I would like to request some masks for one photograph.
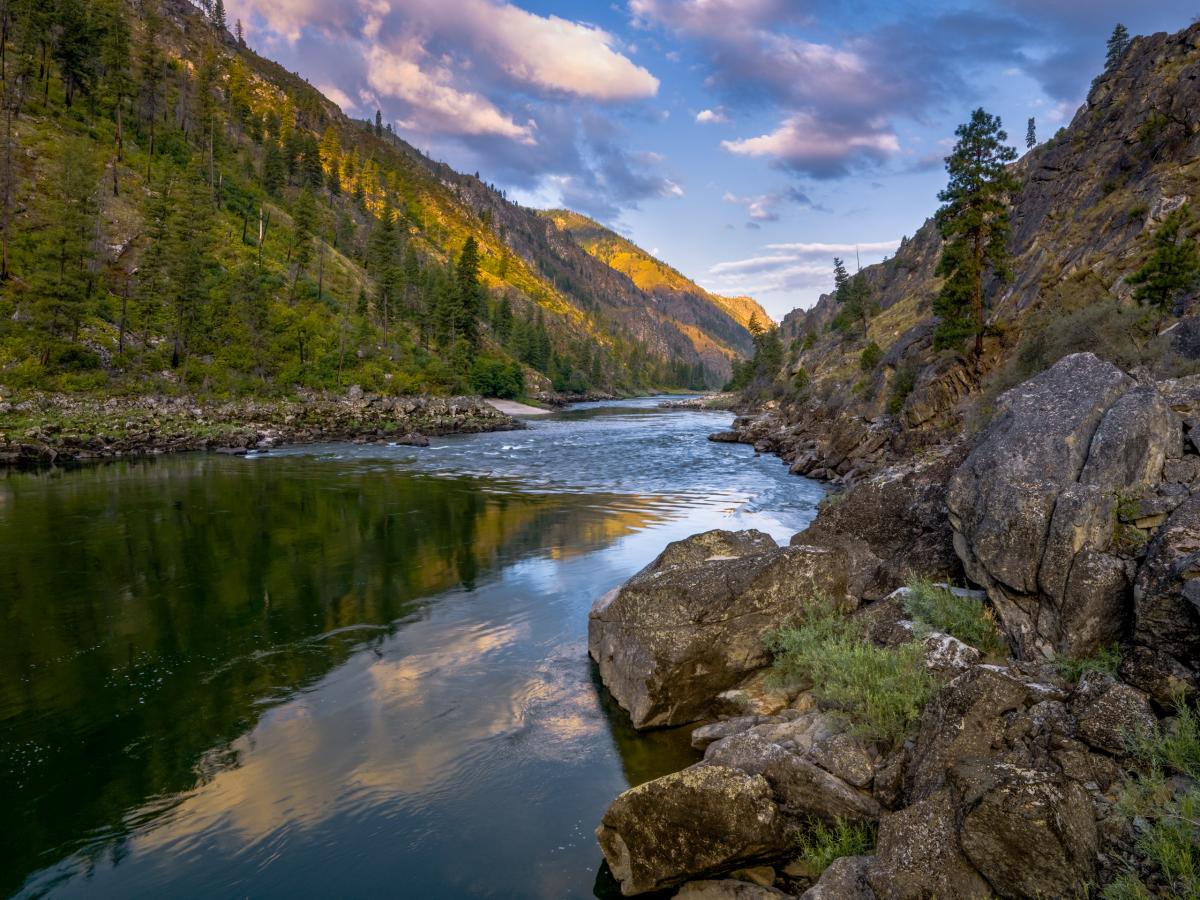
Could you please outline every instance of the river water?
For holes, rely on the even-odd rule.
[[[782,541],[811,521],[822,489],[741,446],[709,443],[706,434],[729,426],[729,414],[657,409],[653,399],[584,405],[531,422],[529,431],[438,439],[422,449],[366,445],[319,445],[242,458],[199,454],[74,469],[0,475],[0,895],[82,897],[588,897],[610,893],[592,829],[620,790],[694,762],[685,729],[637,735],[597,682],[586,652],[586,615],[594,599],[639,570],[670,541],[711,528],[761,528]]]

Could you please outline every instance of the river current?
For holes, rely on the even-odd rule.
[[[60,470],[0,474],[0,895],[74,897],[588,897],[612,893],[592,831],[609,802],[625,788],[692,763],[687,729],[636,734],[597,681],[586,652],[587,613],[593,601],[643,567],[669,542],[709,528],[759,528],[783,542],[812,519],[823,489],[743,446],[709,443],[706,435],[729,426],[729,413],[660,409],[650,399],[583,405],[532,421],[528,431],[440,438],[427,448],[340,444],[299,447],[241,458],[198,454]]]

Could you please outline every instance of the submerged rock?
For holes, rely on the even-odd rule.
[[[734,688],[750,674],[770,663],[762,635],[801,614],[818,596],[842,599],[846,594],[844,557],[833,551],[809,547],[778,548],[768,536],[755,532],[710,532],[672,544],[654,562],[619,589],[597,600],[589,619],[589,653],[597,663],[604,683],[638,728],[683,724],[700,719],[719,693]]]

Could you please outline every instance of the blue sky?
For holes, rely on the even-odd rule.
[[[304,76],[357,117],[372,117],[377,107],[408,141],[461,170],[475,172],[529,206],[569,206],[612,226],[713,291],[756,296],[776,318],[829,290],[833,255],[876,262],[934,211],[954,128],[978,105],[1002,117],[1014,144],[1023,148],[1026,120],[1034,116],[1042,139],[1070,121],[1103,63],[1105,39],[1118,20],[1136,34],[1186,27],[1197,10],[1181,0],[1134,3],[1111,0],[962,0],[958,2],[876,2],[872,0],[617,0],[611,3],[537,0],[226,0],[230,16],[242,19],[251,45]]]

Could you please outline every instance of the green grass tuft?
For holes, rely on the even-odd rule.
[[[910,582],[904,604],[907,614],[920,624],[952,636],[977,649],[989,657],[1001,656],[1007,651],[1007,647],[997,628],[991,609],[973,598],[956,596],[952,591],[923,580]]]
[[[798,838],[798,860],[813,877],[818,877],[837,859],[848,856],[869,855],[875,848],[877,826],[872,822],[849,823],[839,818],[832,827],[815,818],[810,820],[808,827]]]
[[[1108,647],[1097,651],[1095,655],[1088,657],[1078,657],[1060,656],[1055,658],[1054,665],[1059,675],[1070,683],[1077,683],[1083,675],[1092,672],[1101,672],[1116,675],[1121,662],[1121,655],[1117,647]]]

